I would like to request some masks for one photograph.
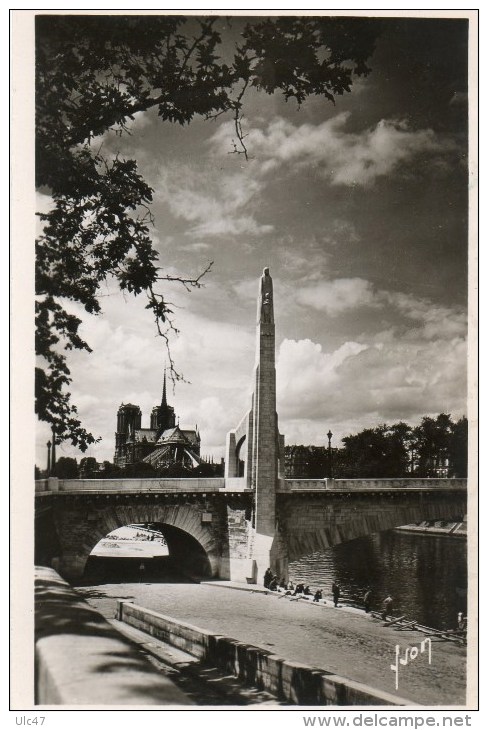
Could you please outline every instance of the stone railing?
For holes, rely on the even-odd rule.
[[[199,492],[203,493],[224,491],[231,492],[239,492],[247,490],[246,480],[242,478],[173,478],[97,479],[74,479],[64,480],[52,477],[35,481],[35,494],[62,493],[158,492],[173,493]],[[280,479],[277,492],[282,492],[363,491],[400,490],[467,489],[467,480],[459,478],[393,478],[391,479]]]
[[[57,492],[61,493],[140,492],[204,492],[217,492],[225,487],[225,479],[220,478],[177,478],[173,479],[165,478],[106,479],[73,479],[65,480],[53,478],[36,481],[36,494]]]
[[[321,480],[299,479],[285,479],[280,482],[279,492],[324,491],[359,491],[368,490],[372,491],[422,489],[426,490],[449,489],[467,489],[467,479],[459,478],[384,478],[382,479],[325,479]]]
[[[328,488],[327,484],[331,482],[331,480],[323,479],[281,479],[279,484],[278,491],[323,491]]]

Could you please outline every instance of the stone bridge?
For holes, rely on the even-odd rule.
[[[175,556],[182,570],[192,575],[251,582],[261,579],[263,569],[258,562],[255,549],[255,523],[256,503],[254,491],[247,488],[245,478],[223,479],[202,479],[48,480],[36,482],[36,559],[39,564],[54,565],[67,579],[79,579],[83,574],[87,560],[95,545],[111,531],[128,524],[152,523],[158,525],[166,538],[171,556]],[[280,480],[275,494],[276,527],[268,562],[277,573],[286,576],[289,561],[343,542],[405,524],[430,519],[463,520],[467,507],[466,479],[325,480]]]
[[[291,480],[284,479],[284,440],[279,431],[276,407],[275,330],[272,279],[266,267],[259,282],[256,330],[256,358],[250,407],[226,440],[225,477],[220,479],[47,480],[36,483],[36,557],[39,563],[55,567],[64,577],[74,578],[82,576],[89,555],[99,540],[115,529],[128,524],[151,523],[159,526],[166,538],[170,554],[176,555],[181,568],[190,573],[240,581],[254,582],[261,579],[267,567],[286,577],[289,560],[365,535],[409,523],[430,519],[463,520],[467,511],[467,485],[464,479]]]

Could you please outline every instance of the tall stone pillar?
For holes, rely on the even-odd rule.
[[[265,268],[259,284],[257,315],[257,333],[255,375],[253,403],[253,431],[251,484],[255,491],[255,539],[254,552],[257,564],[259,579],[270,562],[270,552],[275,532],[275,508],[278,473],[278,462],[279,442],[276,408],[275,336],[272,280],[268,268]]]
[[[254,490],[254,506],[252,519],[249,526],[248,557],[245,562],[242,556],[231,556],[230,565],[231,580],[241,580],[245,577],[248,582],[261,582],[267,568],[277,571],[286,569],[280,564],[280,551],[279,540],[275,538],[276,526],[276,492],[279,481],[284,475],[284,442],[279,433],[276,406],[275,338],[273,286],[269,270],[265,268],[259,282],[256,331],[256,356],[251,406],[235,429],[228,434],[226,445],[226,484],[240,475],[243,467],[242,488]]]
[[[226,441],[225,475],[225,478],[234,478],[238,476],[237,470],[236,457],[236,446],[235,431],[232,431],[227,434]]]

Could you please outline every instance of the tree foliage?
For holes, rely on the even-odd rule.
[[[419,425],[413,427],[401,422],[390,425],[384,424],[374,428],[369,428],[343,438],[343,447],[332,450],[332,460],[333,476],[337,478],[358,478],[445,477],[467,477],[468,455],[468,420],[464,417],[454,422],[449,414],[440,414],[436,417],[423,417]],[[325,478],[328,473],[328,449],[322,446],[285,446],[287,477],[304,478]]]
[[[82,478],[93,478],[98,477],[99,465],[95,457],[84,457],[80,459],[79,468],[79,476]]]
[[[53,476],[55,476],[61,479],[76,479],[78,476],[78,464],[76,458],[66,457],[60,457],[56,462],[53,472]]]
[[[285,472],[287,476],[298,478],[315,478],[320,479],[326,477],[329,472],[328,452],[326,448],[318,446],[291,445],[285,447]]]
[[[451,477],[467,477],[467,459],[468,437],[467,420],[465,416],[455,423],[450,415],[442,413],[435,417],[423,417],[419,425],[411,427],[402,422],[388,426],[383,425],[373,429],[366,429],[355,435],[343,438],[344,447],[338,451],[336,459],[338,476],[357,478],[432,477],[440,476]]]
[[[68,389],[72,381],[65,351],[91,349],[79,334],[80,318],[69,311],[71,301],[92,315],[101,312],[99,294],[102,283],[114,278],[122,292],[147,296],[147,307],[166,342],[173,322],[163,286],[177,280],[189,289],[200,286],[201,278],[175,278],[165,274],[151,237],[153,189],[144,181],[133,159],[103,157],[99,138],[110,130],[121,135],[129,132],[128,125],[136,113],[155,109],[162,122],[189,124],[196,115],[211,119],[228,112],[234,120],[236,136],[235,151],[247,155],[242,126],[242,112],[246,91],[251,88],[271,94],[277,91],[299,104],[314,94],[330,100],[350,90],[354,75],[366,75],[378,30],[378,20],[348,18],[255,18],[244,23],[240,37],[236,32],[230,54],[214,18],[191,18],[166,16],[38,15],[36,19],[36,181],[40,190],[51,195],[54,207],[40,216],[44,227],[36,246],[36,352],[41,358],[36,373],[36,410],[39,418],[54,426],[58,443],[66,438],[83,450],[95,440],[80,423]],[[168,351],[174,377],[179,378]]]

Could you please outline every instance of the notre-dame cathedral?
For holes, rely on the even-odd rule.
[[[189,470],[196,468],[203,462],[200,456],[200,436],[197,428],[193,430],[182,430],[176,420],[174,408],[167,404],[166,387],[166,372],[164,378],[161,404],[152,409],[150,420],[150,428],[141,428],[141,422],[142,414],[139,406],[131,404],[121,404],[117,413],[117,430],[115,434],[115,447],[114,462],[116,466],[123,467],[136,463],[145,462],[158,469],[177,464]]]

